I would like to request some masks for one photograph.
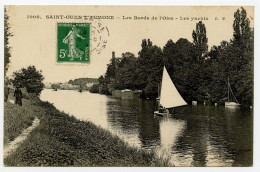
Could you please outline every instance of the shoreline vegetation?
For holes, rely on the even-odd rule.
[[[169,74],[177,89],[187,103],[191,104],[193,100],[199,103],[215,104],[215,103],[223,105],[228,101],[235,101],[233,100],[228,100],[228,77],[233,92],[240,105],[249,107],[253,105],[253,89],[254,77],[253,73],[254,49],[254,28],[250,28],[250,22],[245,9],[241,8],[234,12],[234,20],[230,27],[233,27],[233,36],[229,41],[224,40],[220,42],[220,45],[215,45],[208,49],[208,40],[206,26],[201,20],[194,26],[194,30],[191,33],[193,40],[192,42],[185,38],[181,38],[175,42],[169,38],[164,47],[155,46],[150,39],[143,39],[141,43],[141,48],[137,56],[130,52],[123,53],[120,57],[116,57],[114,52],[112,52],[112,57],[107,67],[105,74],[99,77],[99,84],[95,84],[91,87],[90,92],[111,95],[113,90],[123,90],[127,89],[134,90],[142,90],[142,98],[154,99],[158,97],[158,89],[162,78],[163,66],[165,66]]]
[[[87,121],[82,121],[78,120],[74,117],[59,111],[50,103],[41,101],[39,98],[35,97],[34,99],[23,99],[23,106],[18,110],[13,112],[13,116],[17,115],[18,119],[21,115],[20,112],[29,109],[32,116],[40,119],[40,124],[33,130],[25,141],[12,153],[4,159],[5,166],[86,166],[90,167],[99,166],[174,166],[167,160],[156,156],[154,151],[149,151],[131,147],[116,136],[105,130]],[[16,120],[10,120],[7,124],[6,119],[8,116],[8,111],[13,108],[15,109],[18,105],[9,103],[5,103],[5,120],[4,127],[6,128],[12,121],[15,127],[12,131],[8,130],[5,130],[5,142],[7,143],[13,136],[9,133],[15,130],[20,130]]]

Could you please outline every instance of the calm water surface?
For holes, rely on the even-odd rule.
[[[73,91],[69,90],[62,90],[54,91],[46,89],[41,92],[41,99],[53,103],[55,107],[81,120],[87,120],[108,130],[112,133],[117,135],[132,146],[149,150],[153,149],[161,156],[170,158],[171,162],[177,166],[251,166],[253,161],[253,115],[252,110],[243,108],[233,109],[228,109],[222,106],[188,106],[176,108],[173,115],[168,117],[154,117],[153,113],[155,105],[153,101],[137,99],[119,99],[104,95]]]

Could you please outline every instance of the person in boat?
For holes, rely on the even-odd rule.
[[[169,113],[169,110],[161,105],[160,105],[159,109],[159,113]]]
[[[17,104],[21,106],[22,106],[22,96],[23,98],[22,91],[19,89],[21,88],[16,87],[15,91],[14,92],[15,100],[15,104]]]

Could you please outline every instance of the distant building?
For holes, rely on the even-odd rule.
[[[75,89],[79,89],[79,85],[73,85],[66,82],[67,83],[61,83],[60,85],[60,89],[68,90]]]
[[[51,89],[51,87],[52,83],[50,82],[46,82],[44,83],[45,87],[45,88],[50,89]]]
[[[99,84],[99,82],[97,81],[93,81],[95,82],[88,82],[85,84],[86,88],[90,88],[91,87],[95,84]]]
[[[123,58],[121,57],[117,57],[116,58],[115,53],[116,52],[112,51],[112,59],[116,59],[114,58],[121,60]]]

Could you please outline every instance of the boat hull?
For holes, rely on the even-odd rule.
[[[239,107],[241,105],[235,102],[225,102],[225,106],[228,107]]]
[[[159,116],[163,116],[161,117],[169,115],[169,113],[161,113],[158,111],[154,111],[154,115]]]

